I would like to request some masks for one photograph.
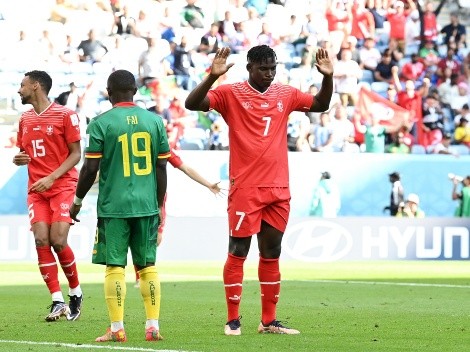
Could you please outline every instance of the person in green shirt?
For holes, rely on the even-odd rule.
[[[410,149],[404,142],[404,133],[402,132],[398,132],[394,137],[394,142],[389,145],[386,149],[386,153],[403,154],[408,154],[410,153]]]
[[[162,218],[162,208],[167,185],[166,163],[170,153],[166,130],[161,117],[136,105],[132,100],[137,90],[134,74],[125,70],[118,70],[110,74],[107,81],[107,91],[113,108],[94,118],[87,127],[87,144],[85,152],[85,161],[81,169],[73,203],[70,207],[70,216],[76,222],[82,201],[93,184],[99,170],[99,193],[97,203],[98,222],[92,258],[92,263],[106,265],[106,271],[104,284],[106,301],[111,325],[103,336],[97,337],[96,342],[125,342],[127,338],[124,328],[124,306],[126,295],[125,268],[127,264],[127,253],[130,248],[134,264],[139,269],[141,293],[146,313],[145,336],[146,341],[162,340],[158,322],[160,311],[160,282],[155,264],[156,252],[157,231]]]
[[[453,182],[452,197],[453,200],[459,200],[459,204],[456,210],[454,215],[457,217],[470,217],[470,175],[462,180],[456,177],[453,178]],[[457,191],[457,188],[460,183],[463,186],[460,192]]]

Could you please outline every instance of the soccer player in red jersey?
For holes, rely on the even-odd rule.
[[[298,330],[286,327],[276,317],[276,308],[279,297],[281,278],[279,267],[282,238],[286,228],[290,209],[290,199],[287,144],[287,123],[289,114],[293,111],[314,112],[322,112],[328,110],[333,90],[333,66],[326,50],[319,48],[316,54],[316,67],[323,76],[322,87],[314,97],[291,86],[273,82],[276,72],[277,59],[274,50],[265,44],[251,48],[248,52],[246,68],[249,74],[248,81],[221,85],[211,90],[212,85],[234,65],[226,62],[231,50],[225,47],[216,52],[209,75],[187,96],[185,104],[187,109],[206,111],[213,109],[219,112],[229,126],[229,145],[230,149],[229,168],[230,189],[228,199],[229,242],[228,255],[223,272],[223,276],[228,314],[227,322],[224,329],[226,335],[241,335],[239,308],[242,293],[243,265],[249,251],[252,235],[257,234],[259,254],[258,276],[260,283],[262,313],[258,332],[265,333],[298,334]]]
[[[186,163],[184,163],[179,155],[175,149],[171,149],[170,154],[168,161],[173,167],[180,170],[193,180],[206,187],[215,195],[217,195],[223,191],[219,186],[219,182],[215,183],[211,183],[202,176],[199,173]],[[166,198],[166,194],[165,197],[162,209],[162,221],[158,229],[157,242],[157,246],[159,246],[162,240],[163,236],[163,232],[165,224],[166,214],[165,206]],[[137,266],[134,266],[135,270],[136,278],[136,282],[135,287],[140,287],[140,277]]]
[[[33,108],[23,113],[20,119],[17,141],[20,152],[12,158],[16,166],[28,165],[28,194],[27,199],[31,228],[34,235],[40,272],[52,296],[52,303],[49,314],[45,317],[46,321],[54,321],[65,315],[68,320],[76,320],[80,316],[83,297],[74,254],[67,242],[69,229],[72,222],[69,213],[69,205],[74,197],[78,176],[75,166],[81,158],[79,119],[75,112],[49,100],[48,95],[52,85],[52,78],[45,71],[33,71],[25,73],[18,92],[23,104],[31,104]],[[58,278],[58,267],[52,249],[56,254],[60,265],[68,281],[70,301],[68,307],[65,303]]]

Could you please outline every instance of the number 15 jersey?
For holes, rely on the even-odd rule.
[[[94,118],[90,123],[87,129],[87,144],[85,152],[85,158],[101,158],[100,165],[99,190],[97,209],[98,217],[122,218],[141,217],[158,214],[156,174],[156,166],[157,158],[169,158],[170,152],[166,131],[162,119],[157,115],[137,106],[133,103],[118,103],[110,110]]]
[[[273,84],[263,93],[256,90],[246,81],[244,82],[221,85],[209,91],[210,108],[219,112],[229,127],[229,146],[230,150],[229,175],[231,187],[243,188],[252,187],[289,187],[289,182],[287,144],[287,123],[289,115],[292,111],[309,111],[314,99],[312,95],[304,93],[292,86],[277,83]]]

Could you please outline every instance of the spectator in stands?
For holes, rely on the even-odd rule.
[[[224,18],[218,22],[219,26],[219,32],[222,37],[223,37],[223,41],[228,43],[233,41],[237,33],[237,28],[239,24],[240,23],[235,23],[232,18],[232,13],[229,9],[224,12]]]
[[[66,37],[66,42],[65,46],[59,54],[59,58],[63,63],[70,64],[80,62],[80,58],[79,51],[76,44],[73,42],[73,38],[71,34],[67,34]]]
[[[468,124],[468,119],[464,117],[461,117],[458,125],[456,126],[454,134],[454,140],[456,144],[461,144],[465,145],[470,148],[470,127]]]
[[[427,151],[436,154],[441,154],[458,156],[459,155],[451,150],[453,149],[450,148],[452,140],[452,135],[446,132],[443,136],[441,141],[435,145],[429,150]]]
[[[336,93],[339,93],[342,105],[345,107],[349,105],[355,106],[357,101],[358,85],[358,81],[362,76],[362,71],[357,62],[353,60],[352,61],[351,52],[348,48],[341,51],[341,59],[334,64],[334,73]]]
[[[421,24],[419,12],[416,8],[410,14],[405,24],[405,54],[413,53],[417,53],[420,47],[421,43]]]
[[[371,121],[363,125],[360,121],[360,115],[354,115],[354,122],[356,125],[356,131],[364,135],[365,145],[365,152],[370,153],[385,153],[385,147],[386,133],[390,133],[392,132],[388,126],[381,124],[381,116],[376,114],[372,117]]]
[[[310,120],[304,112],[298,112],[294,111],[289,115],[287,129],[287,145],[289,151],[310,151],[310,147],[308,143],[307,137],[309,132],[310,126]]]
[[[171,116],[169,109],[168,110],[169,103],[168,99],[162,94],[155,94],[154,99],[155,105],[152,106],[147,109],[148,110],[155,113],[163,118],[166,127],[171,121],[172,123]]]
[[[138,62],[138,76],[140,85],[148,85],[153,82],[157,85],[152,86],[154,91],[158,90],[162,87],[158,86],[171,71],[170,64],[166,57],[171,54],[170,44],[165,40],[154,36],[147,40],[148,44],[147,50],[143,51],[140,56]]]
[[[272,31],[269,23],[267,22],[263,22],[261,31],[258,35],[257,37],[257,41],[256,45],[267,45],[274,48],[281,42],[278,36],[275,35]]]
[[[442,103],[450,106],[451,102],[452,102],[453,98],[459,95],[459,90],[458,86],[459,82],[459,74],[453,73],[451,68],[444,68],[444,75],[445,79],[438,84],[437,91],[441,99]]]
[[[437,77],[438,82],[445,81],[444,71],[447,67],[451,69],[453,74],[457,74],[460,75],[462,71],[462,66],[460,62],[454,57],[456,53],[454,49],[448,46],[446,56],[439,60],[437,64],[437,69],[435,73]]]
[[[382,58],[382,56],[380,52],[375,45],[376,45],[374,38],[370,37],[364,39],[364,46],[359,49],[360,61],[360,67],[364,70],[370,71],[372,75]]]
[[[335,107],[334,119],[331,124],[331,128],[333,132],[331,144],[332,151],[337,152],[347,152],[353,149],[352,145],[354,144],[355,138],[355,129],[353,124],[348,118],[346,107],[341,104],[337,104]]]
[[[436,43],[438,39],[438,35],[439,33],[438,29],[437,16],[443,6],[439,6],[435,11],[434,9],[434,5],[432,1],[426,1],[422,20],[423,22],[423,33],[424,37],[422,39],[425,41],[430,41]],[[442,5],[445,3],[441,1]]]
[[[462,47],[466,47],[466,30],[465,26],[460,23],[459,16],[457,13],[450,13],[450,23],[446,25],[441,29],[440,33],[444,35],[443,42],[446,46],[451,42],[457,43],[458,48]]]
[[[399,49],[402,53],[405,52],[405,27],[407,19],[411,12],[416,9],[416,4],[411,0],[407,0],[409,7],[408,9],[405,9],[405,5],[403,1],[395,1],[393,6],[388,9],[387,19],[390,24],[390,42],[394,42],[397,43]]]
[[[405,144],[405,136],[403,132],[399,130],[399,132],[392,134],[392,143],[388,145],[385,151],[386,153],[399,154],[409,154],[410,152],[410,148],[409,146]]]
[[[236,34],[228,44],[234,54],[247,52],[252,45],[250,41],[250,35],[246,32],[245,23],[246,22],[240,22],[237,27]]]
[[[141,9],[140,8],[137,19],[135,20],[134,29],[132,34],[136,36],[144,39],[148,39],[156,33],[158,26],[147,16],[147,12],[145,10]]]
[[[136,20],[130,15],[128,6],[124,5],[121,10],[114,12],[114,22],[111,30],[111,34],[126,35],[135,34],[135,28]]]
[[[215,22],[211,24],[209,31],[204,34],[201,38],[200,43],[198,48],[198,52],[202,53],[207,54],[215,53],[220,47],[224,46],[223,39],[219,31],[219,22]]]
[[[395,66],[398,71],[397,62],[393,61],[391,53],[389,49],[386,49],[382,55],[381,60],[376,67],[374,73],[374,80],[378,82],[382,82],[393,83],[393,69]]]
[[[307,138],[310,148],[314,152],[325,152],[332,151],[331,145],[333,141],[333,132],[331,124],[330,112],[322,112],[320,115],[320,120],[318,124],[311,124],[311,130]]]
[[[351,21],[351,30],[350,35],[357,39],[357,45],[361,47],[363,45],[366,38],[375,38],[375,28],[374,17],[370,11],[365,8],[365,0],[356,0],[353,2],[348,1],[347,7]]]
[[[414,81],[410,80],[407,80],[403,88],[400,81],[398,73],[398,67],[396,66],[392,69],[393,83],[397,91],[397,104],[410,112],[410,120],[406,122],[411,126],[411,132],[416,137],[419,144],[424,145],[424,143],[422,113],[422,97],[427,96],[429,92],[430,82],[429,78],[424,78],[422,84],[419,89],[416,89]]]
[[[461,82],[457,84],[457,93],[459,94],[455,95],[455,94],[450,97],[450,107],[451,107],[454,114],[455,115],[457,115],[459,111],[464,104],[468,104],[470,103],[469,96],[469,85],[465,82]],[[455,93],[455,90],[452,90],[452,93]]]
[[[91,64],[96,62],[100,62],[108,51],[107,47],[103,44],[100,40],[96,39],[96,33],[94,29],[90,29],[88,33],[88,39],[81,41],[78,46],[79,57],[81,62],[87,62]]]
[[[409,62],[407,62],[402,66],[401,70],[400,79],[403,81],[411,80],[416,82],[418,86],[421,84],[425,74],[425,67],[423,63],[419,58],[418,53],[413,53]]]
[[[339,188],[335,182],[331,178],[331,174],[328,172],[322,172],[321,177],[318,183],[314,189],[312,199],[310,205],[309,215],[312,216],[327,218],[336,218],[341,207],[341,200]]]
[[[175,76],[177,86],[186,90],[190,90],[193,88],[194,80],[194,72],[195,66],[194,62],[192,58],[192,50],[187,48],[187,40],[186,36],[182,36],[179,44],[175,46],[172,53],[173,59],[172,71]]]
[[[181,15],[181,26],[185,27],[189,27],[193,29],[197,29],[204,28],[204,24],[205,18],[202,8],[196,5],[196,0],[186,0],[187,4],[182,8]]]
[[[418,52],[419,56],[423,61],[425,65],[426,69],[427,72],[434,73],[437,69],[437,63],[439,62],[440,58],[439,53],[436,49],[435,47],[435,43],[431,40],[426,40],[423,47]]]
[[[462,117],[468,120],[470,120],[470,108],[468,103],[467,103],[465,104],[464,104],[457,114],[454,119],[454,126],[456,126],[460,123],[460,120]],[[455,127],[454,128],[455,131]]]
[[[432,95],[428,95],[425,99],[423,105],[423,124],[422,128],[423,130],[421,144],[426,147],[435,145],[441,142],[443,137],[444,121],[444,115],[439,101]]]

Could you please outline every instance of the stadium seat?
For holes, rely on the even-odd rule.
[[[422,145],[418,144],[415,144],[411,146],[411,154],[427,154],[426,148]]]
[[[458,154],[459,155],[470,155],[470,148],[465,145],[461,144],[457,144],[455,145],[451,145],[449,148],[449,150]]]

